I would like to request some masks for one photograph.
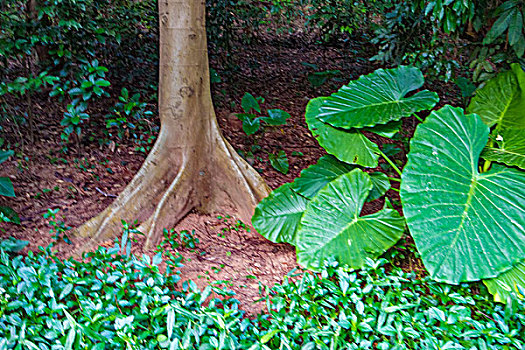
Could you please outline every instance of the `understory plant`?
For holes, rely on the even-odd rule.
[[[382,17],[381,25],[377,26],[372,42],[378,44],[379,52],[373,59],[397,64],[408,63],[416,65],[423,69],[426,74],[449,80],[465,63],[469,65],[472,72],[472,79],[476,82],[483,82],[496,75],[498,71],[513,62],[524,64],[525,38],[525,22],[523,0],[498,0],[494,1],[482,0],[451,0],[447,1],[433,0],[408,1],[393,1]],[[462,59],[467,58],[466,62]]]
[[[5,222],[11,222],[16,224],[20,224],[20,219],[18,215],[11,207],[7,206],[0,206],[0,223]],[[9,177],[2,176],[0,179],[0,196],[10,197],[14,197],[16,196],[14,187],[12,182]],[[6,161],[10,157],[14,155],[14,150],[0,150],[0,164]],[[0,142],[0,146],[3,144]]]
[[[155,137],[155,133],[159,127],[153,125],[152,121],[154,113],[150,111],[147,103],[141,101],[140,93],[135,93],[131,97],[127,88],[122,88],[121,94],[118,98],[119,101],[110,109],[110,113],[105,116],[106,120],[106,128],[109,137],[116,136],[121,140],[131,137],[136,145],[136,150],[146,153],[151,149],[151,145]]]
[[[244,112],[245,113],[237,113],[236,115],[242,123],[243,130],[248,136],[254,134],[262,128],[262,125],[273,126],[278,126],[285,125],[289,117],[290,119],[290,114],[280,109],[269,109],[265,112],[269,115],[265,116],[259,116],[262,112],[259,101],[264,102],[262,97],[255,98],[251,93],[245,93],[241,101],[241,106]]]
[[[302,172],[296,180],[277,189],[259,204],[252,219],[254,227],[265,237],[274,242],[288,242],[296,247],[298,263],[315,271],[323,266],[325,259],[332,258],[344,265],[360,269],[368,258],[377,258],[398,241],[408,227],[430,276],[435,280],[452,284],[483,280],[497,300],[503,301],[512,294],[525,295],[525,99],[525,72],[516,64],[511,70],[498,76],[476,92],[467,111],[447,105],[433,112],[423,121],[414,113],[432,109],[438,101],[437,94],[421,88],[425,80],[418,68],[402,66],[394,69],[379,69],[348,84],[330,96],[311,99],[306,110],[306,122],[319,143],[329,154]],[[408,161],[402,170],[389,158],[378,144],[372,141],[377,136],[391,138],[400,130],[402,118],[414,116],[422,121],[411,140]],[[400,183],[400,196],[404,218],[394,209],[385,193],[391,188],[390,181]],[[384,208],[372,214],[362,215],[364,203],[384,196]],[[380,157],[391,166],[397,176],[371,172],[379,163]]]
[[[111,80],[130,82],[134,79],[152,76],[147,68],[154,66],[157,61],[155,31],[156,6],[154,2],[144,3],[100,0],[94,1],[81,0],[29,1],[6,0],[0,3],[0,13],[2,20],[0,31],[0,73],[2,77],[0,84],[0,117],[4,122],[12,123],[23,145],[25,138],[20,129],[20,125],[27,124],[29,128],[29,141],[34,142],[34,133],[38,133],[33,109],[42,97],[40,93],[47,92],[62,102],[65,98],[68,106],[62,121],[64,128],[61,138],[66,142],[72,134],[78,139],[84,122],[89,115],[86,111],[88,100],[100,99],[109,83],[102,75],[95,75],[94,70],[110,70]]]
[[[264,98],[260,97],[256,98],[250,93],[245,93],[241,101],[241,106],[244,112],[235,114],[242,123],[242,127],[247,136],[249,137],[264,128],[264,126],[271,127],[286,125],[288,119],[291,117],[289,113],[280,109],[268,109],[265,116],[261,116],[262,110],[259,102],[264,102]],[[269,153],[268,156],[270,164],[274,169],[284,174],[287,174],[289,170],[289,162],[286,154],[284,150],[280,150],[276,153]],[[253,138],[253,143],[252,150],[261,149]]]

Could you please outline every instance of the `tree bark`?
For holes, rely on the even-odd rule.
[[[205,0],[159,0],[160,46],[159,109],[161,128],[157,141],[138,173],[115,201],[102,213],[76,229],[75,234],[88,240],[82,250],[120,233],[121,219],[130,222],[137,220],[141,223],[139,230],[147,236],[146,246],[158,243],[164,228],[171,228],[191,210],[195,208],[202,212],[226,212],[235,215],[245,222],[249,222],[256,204],[269,193],[269,189],[257,172],[246,163],[223,137],[218,128],[211,97],[205,25]]]

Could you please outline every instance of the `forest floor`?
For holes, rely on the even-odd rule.
[[[228,59],[218,59],[219,55],[211,55],[211,66],[217,71],[222,81],[211,85],[217,117],[223,133],[234,147],[243,154],[254,153],[246,159],[258,170],[272,189],[292,180],[305,168],[314,163],[324,153],[308,130],[304,120],[305,106],[311,98],[330,94],[349,81],[381,67],[368,61],[375,53],[372,46],[363,39],[329,45],[295,35],[272,36],[266,35],[248,45],[241,43],[234,44]],[[79,148],[73,144],[68,154],[61,153],[60,132],[63,107],[43,95],[35,104],[36,142],[16,148],[16,156],[0,166],[0,176],[9,176],[13,182],[17,196],[13,198],[0,197],[0,206],[10,206],[20,215],[21,225],[3,224],[0,239],[10,237],[30,241],[27,250],[34,250],[53,242],[49,220],[42,216],[50,209],[59,209],[57,217],[70,227],[76,227],[97,214],[110,204],[132,178],[145,158],[144,153],[136,152],[133,140],[101,146],[95,137],[91,142],[86,137]],[[177,250],[184,258],[184,266],[181,270],[182,280],[192,279],[201,289],[210,283],[225,285],[237,293],[237,298],[250,309],[254,311],[264,306],[247,305],[259,298],[259,284],[271,286],[297,266],[293,247],[285,244],[274,244],[261,237],[248,223],[242,224],[224,212],[209,216],[191,213],[175,227],[175,232],[186,230],[194,233],[195,247],[176,248],[165,244],[164,249]],[[234,113],[242,113],[240,101],[245,92],[264,98],[263,109],[278,108],[285,110],[292,116],[285,126],[268,128],[249,137],[242,131],[242,124]],[[458,91],[454,84],[432,84],[442,98],[441,104],[459,105]],[[274,153],[283,149],[289,160],[289,173],[283,174],[270,167],[267,153]],[[308,81],[309,74],[335,69],[341,71],[317,88]],[[68,257],[75,247],[75,239],[71,245],[61,242],[57,247],[59,256]],[[417,124],[416,119],[405,119],[403,129],[404,136],[411,136]],[[397,142],[402,151],[395,158],[400,162],[404,162],[406,147],[402,140]],[[365,207],[364,214],[379,209],[384,203],[377,202]],[[388,196],[395,202],[398,193],[390,190]],[[395,141],[375,137],[375,141],[382,143]],[[101,124],[92,123],[89,128],[100,128]],[[140,239],[133,250],[140,251]],[[113,92],[118,96],[120,89]],[[113,245],[112,241],[103,244]]]

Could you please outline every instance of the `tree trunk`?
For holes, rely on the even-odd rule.
[[[195,208],[205,213],[226,212],[235,215],[244,221],[249,222],[256,204],[268,194],[269,190],[259,174],[242,159],[220,133],[214,111],[211,97],[205,26],[205,0],[159,0],[160,46],[159,109],[161,128],[157,141],[138,173],[115,201],[106,210],[77,229],[75,235],[88,239],[84,249],[120,233],[122,219],[131,222],[138,219],[141,224],[139,230],[147,236],[146,246],[158,243],[164,228],[171,228],[191,210]]]

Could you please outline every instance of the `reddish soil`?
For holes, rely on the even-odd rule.
[[[323,46],[293,35],[277,37],[263,37],[251,45],[235,44],[228,62],[212,56],[211,64],[221,76],[222,82],[213,84],[213,93],[217,116],[224,135],[241,152],[249,152],[254,144],[260,147],[248,161],[259,171],[272,188],[293,180],[304,168],[313,163],[324,153],[306,127],[304,120],[305,107],[310,98],[329,94],[348,81],[377,68],[366,59],[374,54],[367,43],[354,42],[332,46]],[[73,227],[79,225],[105,208],[132,178],[145,158],[144,154],[135,151],[131,139],[117,146],[99,146],[97,138],[91,141],[84,139],[80,150],[73,144],[68,155],[60,152],[60,122],[64,107],[43,95],[36,99],[35,118],[38,130],[35,143],[18,147],[16,156],[0,166],[0,176],[9,176],[14,182],[17,198],[0,197],[0,205],[11,207],[20,214],[21,225],[3,225],[0,239],[10,236],[30,242],[29,249],[34,250],[51,242],[50,227],[42,216],[49,209],[60,209],[59,214],[66,225]],[[271,286],[296,266],[293,247],[286,245],[276,245],[264,239],[253,230],[235,230],[236,219],[223,220],[216,217],[228,214],[202,215],[191,213],[176,227],[176,231],[195,230],[195,236],[199,241],[195,249],[179,249],[186,262],[180,273],[183,279],[193,279],[201,288],[214,281],[220,281],[236,292],[238,299],[249,304],[259,297],[259,282]],[[290,113],[292,117],[285,126],[269,128],[248,138],[243,132],[241,122],[232,114],[241,112],[240,101],[245,92],[264,97],[263,109],[280,108]],[[302,63],[316,64],[320,71],[341,70],[341,74],[315,89],[307,80],[308,72],[315,71]],[[290,172],[284,176],[269,165],[267,153],[285,150],[290,163]],[[102,124],[94,118],[86,134],[98,135]],[[405,135],[410,136],[417,124],[413,119],[405,121]],[[74,238],[73,246],[62,243],[58,246],[62,256],[67,256],[74,248]],[[379,209],[383,202],[377,201],[365,208],[365,213]],[[397,193],[390,190],[389,195],[393,200],[397,199]],[[452,88],[448,85],[440,87],[441,92]],[[388,139],[376,139],[377,142],[394,142]],[[10,143],[14,145],[17,141],[14,135]],[[402,161],[405,155],[401,154],[397,158]],[[99,110],[108,109],[102,105]]]

